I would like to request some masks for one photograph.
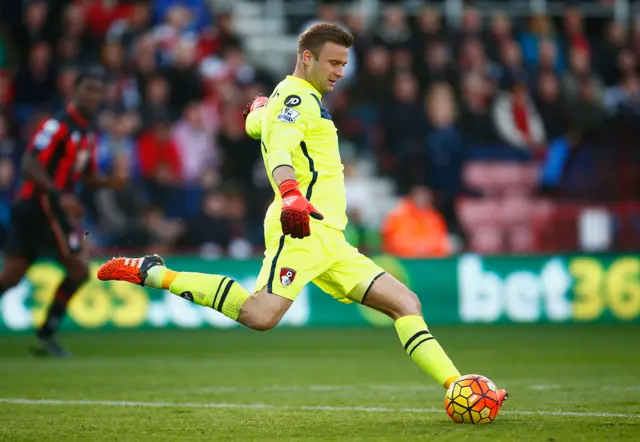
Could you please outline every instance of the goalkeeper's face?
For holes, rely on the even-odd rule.
[[[332,42],[327,42],[320,50],[317,59],[311,55],[309,59],[307,74],[312,85],[322,94],[333,91],[335,85],[344,75],[344,69],[348,60],[348,48]]]

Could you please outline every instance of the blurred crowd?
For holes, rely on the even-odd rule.
[[[460,27],[449,26],[437,10],[425,6],[416,17],[409,17],[400,5],[384,5],[377,23],[332,2],[320,5],[316,15],[290,21],[292,35],[317,19],[342,23],[356,36],[353,58],[342,85],[326,101],[341,136],[349,187],[356,169],[348,166],[361,157],[374,162],[378,175],[392,178],[404,200],[382,225],[372,229],[354,211],[347,237],[363,249],[385,248],[402,256],[402,241],[414,244],[423,229],[425,256],[442,256],[451,250],[441,239],[449,233],[466,236],[457,219],[455,200],[462,195],[481,197],[483,193],[466,185],[462,177],[465,161],[480,159],[536,162],[542,170],[539,192],[558,198],[609,200],[639,197],[640,95],[640,17],[626,28],[613,21],[589,24],[577,6],[568,6],[559,21],[540,14],[517,22],[498,10],[487,15],[472,7],[465,8]],[[87,222],[91,243],[97,250],[152,249],[157,252],[197,252],[213,257],[225,255],[241,258],[262,252],[262,216],[272,197],[257,143],[245,136],[242,108],[256,93],[268,93],[281,78],[250,61],[231,12],[211,10],[205,0],[54,1],[27,0],[2,3],[0,42],[0,242],[6,234],[10,202],[19,179],[18,161],[34,128],[44,118],[61,110],[70,95],[79,66],[100,62],[109,73],[105,105],[97,120],[99,163],[101,172],[131,177],[126,190],[82,194],[89,211]],[[395,219],[399,210],[425,217],[408,239]]]

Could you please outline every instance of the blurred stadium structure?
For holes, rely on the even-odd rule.
[[[262,249],[262,215],[273,194],[264,175],[258,144],[244,136],[241,109],[258,92],[268,93],[282,76],[292,71],[297,33],[316,19],[342,22],[357,36],[350,68],[339,90],[325,98],[339,130],[350,202],[349,240],[366,251],[425,258],[472,250],[483,254],[638,251],[640,239],[640,1],[502,1],[465,3],[460,0],[323,2],[308,0],[256,0],[66,1],[25,0],[2,3],[0,38],[0,243],[5,239],[11,199],[19,178],[17,164],[36,123],[62,108],[79,65],[101,61],[109,71],[108,98],[98,121],[101,170],[131,176],[131,185],[122,192],[105,191],[83,195],[90,212],[86,222],[95,255],[135,249],[234,257],[260,256]],[[410,211],[418,222],[400,226],[394,219],[394,211]],[[428,246],[444,239],[446,247]]]

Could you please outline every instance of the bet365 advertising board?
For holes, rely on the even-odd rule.
[[[515,257],[488,257],[468,255],[436,260],[401,260],[386,256],[379,256],[374,259],[389,272],[407,284],[421,299],[425,315],[429,324],[488,323],[543,323],[640,322],[640,254],[623,255],[590,255]],[[229,328],[239,326],[216,311],[200,307],[164,291],[147,289],[122,282],[103,283],[94,276],[72,300],[62,329],[69,330],[92,329],[183,328]],[[63,274],[55,264],[45,262],[34,265],[20,285],[7,292],[0,300],[0,332],[30,332],[43,321],[46,309]],[[281,326],[390,326],[392,322],[383,315],[358,305],[340,303],[310,284],[301,294],[283,320]],[[252,291],[261,264],[260,260],[236,261],[209,261],[198,258],[177,257],[166,260],[173,269],[229,275]],[[93,262],[91,274],[95,275],[99,262]]]

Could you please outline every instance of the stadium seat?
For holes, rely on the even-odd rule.
[[[498,224],[500,219],[499,213],[500,211],[500,201],[496,199],[462,199],[458,205],[458,215],[463,226],[467,229],[471,229],[478,226],[492,226]]]
[[[467,164],[463,173],[463,180],[465,184],[472,188],[478,189],[490,194],[527,195],[531,195],[537,186],[539,174],[539,167],[533,163],[525,163],[513,161],[505,162],[486,162],[474,161]]]
[[[493,254],[500,253],[504,251],[503,231],[499,227],[483,226],[477,226],[470,229],[469,234],[469,245],[472,251],[483,254]]]
[[[463,182],[470,187],[488,193],[494,193],[497,189],[498,185],[496,181],[494,172],[491,163],[483,162],[470,162],[465,168],[463,172]]]
[[[515,225],[530,224],[534,210],[534,201],[526,196],[510,196],[502,198],[497,222],[501,224],[511,226]]]
[[[531,225],[522,225],[516,226],[508,230],[509,247],[511,252],[516,253],[530,253],[535,251],[536,245],[534,233],[533,229]]]

